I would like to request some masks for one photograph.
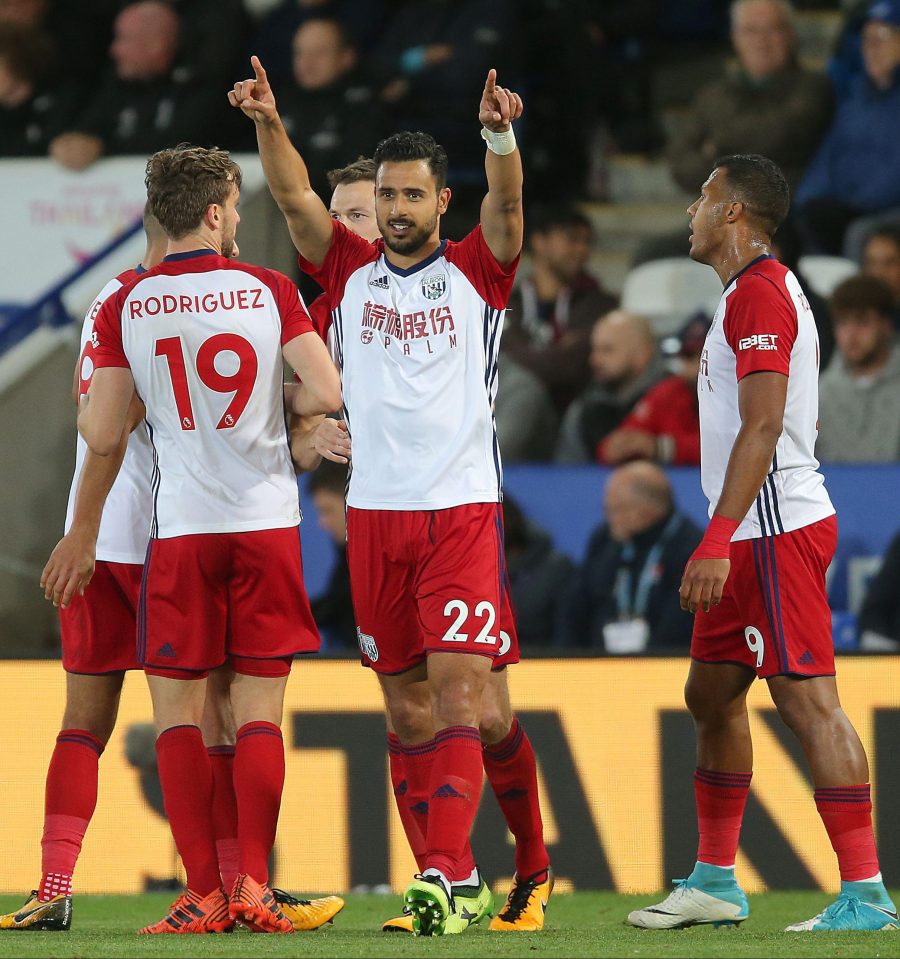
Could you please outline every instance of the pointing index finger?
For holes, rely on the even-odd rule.
[[[251,65],[253,66],[256,81],[260,83],[267,83],[267,75],[265,69],[256,55],[251,55]]]
[[[496,69],[490,68],[488,73],[485,86],[485,93],[490,96],[494,95],[495,90],[497,73]]]

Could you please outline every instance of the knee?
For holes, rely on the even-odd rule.
[[[423,700],[415,696],[400,696],[391,696],[389,703],[389,710],[392,725],[397,736],[404,743],[415,743],[424,742],[432,738],[433,733],[431,707],[430,699]]]
[[[462,677],[441,684],[440,687],[432,690],[432,709],[436,725],[465,725],[474,726],[478,725],[481,712],[481,702],[482,686],[472,677]]]
[[[739,703],[723,701],[709,694],[708,688],[704,688],[693,684],[689,681],[685,688],[685,702],[697,727],[703,727],[714,728],[726,725],[734,714],[743,714],[743,699]]]
[[[509,703],[491,695],[485,695],[482,704],[479,728],[482,741],[489,745],[501,742],[508,734],[513,721],[512,709]]]
[[[824,730],[836,721],[843,719],[843,713],[839,706],[835,704],[818,702],[813,699],[807,699],[799,697],[785,697],[776,702],[776,706],[781,719],[790,730],[801,740],[807,738],[812,732]]]

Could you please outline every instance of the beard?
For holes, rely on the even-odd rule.
[[[233,233],[229,236],[223,237],[221,248],[221,255],[226,258],[229,259],[233,258],[235,254],[235,236]]]
[[[378,224],[382,234],[385,244],[391,251],[400,255],[411,255],[421,248],[432,235],[436,227],[438,218],[436,210],[429,222],[422,226],[413,226],[404,236],[396,237],[390,234],[387,224]]]

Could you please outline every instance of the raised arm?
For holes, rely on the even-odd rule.
[[[496,70],[491,68],[488,73],[479,109],[479,119],[483,127],[482,135],[488,144],[485,162],[488,190],[481,207],[481,224],[485,242],[500,265],[510,264],[520,252],[523,240],[523,218],[522,199],[523,177],[521,158],[512,129],[512,122],[523,113],[523,104],[520,96],[511,90],[498,86]]]
[[[260,157],[269,188],[286,221],[295,247],[308,260],[318,266],[324,261],[332,240],[332,222],[326,206],[311,186],[306,165],[290,140],[277,111],[274,94],[258,56],[251,56],[251,63],[255,74],[254,78],[238,82],[228,94],[229,103],[254,120]]]

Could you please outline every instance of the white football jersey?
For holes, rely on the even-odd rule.
[[[152,506],[150,480],[153,466],[152,451],[145,426],[142,422],[131,434],[121,467],[104,505],[96,547],[96,559],[113,563],[142,564],[145,558],[149,536]],[[95,348],[93,341],[94,322],[104,301],[145,270],[140,268],[122,273],[103,288],[85,315],[81,334],[78,397],[87,393],[93,373]],[[88,447],[79,434],[76,443],[76,464],[68,501],[65,532],[70,531],[74,513],[75,496]]]
[[[704,345],[698,382],[701,447],[701,476],[703,489],[710,503],[709,513],[712,517],[720,496],[731,451],[741,426],[738,404],[738,383],[745,375],[761,371],[781,372],[789,377],[782,432],[765,483],[732,540],[740,540],[775,535],[803,527],[835,514],[813,451],[817,433],[819,353],[818,335],[811,308],[795,276],[771,255],[758,258],[731,279],[723,293]]]
[[[483,238],[480,226],[458,243],[445,240],[431,256],[406,271],[391,264],[384,255],[383,239],[371,244],[335,222],[333,241],[322,267],[317,268],[301,257],[300,266],[322,285],[332,322],[327,332],[342,376],[344,415],[351,438],[353,453],[347,503],[354,508],[402,510],[442,509],[469,503],[500,501],[502,485],[501,462],[493,414],[501,330],[518,260],[505,268],[498,264]]]
[[[277,272],[223,258],[208,249],[167,256],[163,262],[108,299],[96,320],[96,366],[129,367],[146,408],[146,421],[154,455],[152,537],[165,538],[197,533],[235,532],[293,526],[300,522],[298,491],[288,445],[283,400],[282,344],[313,329],[295,284]]]

